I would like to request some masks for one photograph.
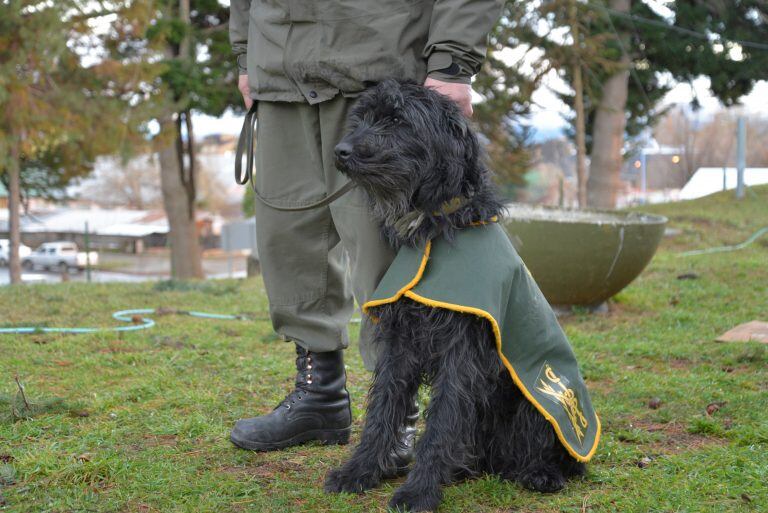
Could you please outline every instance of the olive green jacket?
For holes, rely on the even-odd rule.
[[[252,98],[257,100],[276,101],[306,101],[313,104],[330,99],[339,93],[354,95],[362,91],[368,82],[376,82],[386,78],[411,79],[421,83],[429,75],[441,80],[468,83],[471,76],[478,72],[484,58],[488,34],[500,16],[504,0],[230,0],[230,40],[242,74],[248,72]]]
[[[600,424],[570,345],[549,305],[501,227],[494,223],[462,229],[451,243],[442,238],[432,239],[424,249],[402,247],[373,295],[363,306],[363,312],[376,318],[376,308],[404,297],[429,306],[475,315],[487,321],[493,332],[500,358],[514,382],[525,396],[553,426],[560,441],[570,454],[579,461],[587,462],[595,452],[600,436]]]

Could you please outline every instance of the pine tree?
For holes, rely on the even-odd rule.
[[[676,78],[681,81],[691,81],[702,74],[710,79],[710,88],[713,94],[727,106],[738,104],[741,98],[750,93],[758,81],[768,79],[768,2],[762,0],[676,0],[670,7],[674,14],[674,38],[684,43],[678,44]]]
[[[486,61],[473,83],[473,89],[483,98],[482,102],[475,104],[473,118],[485,140],[485,148],[492,168],[498,182],[506,196],[514,197],[516,189],[524,184],[522,177],[528,170],[531,158],[529,148],[530,131],[523,122],[526,116],[530,113],[531,95],[538,85],[540,77],[529,77],[513,66],[508,65],[504,59],[503,52],[509,48],[515,48],[521,43],[516,28],[520,22],[520,8],[511,2],[506,5],[501,19],[489,36]]]

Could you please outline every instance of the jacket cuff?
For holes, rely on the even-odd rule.
[[[446,74],[439,71],[428,73],[427,77],[443,82],[455,83],[464,84],[471,84],[471,77],[465,76],[458,76]]]
[[[446,52],[433,52],[429,57],[427,63],[427,71],[428,77],[445,82],[471,84],[471,78],[473,74],[471,69],[450,53]]]
[[[236,55],[237,67],[240,75],[244,75],[247,74],[247,54],[244,53]]]

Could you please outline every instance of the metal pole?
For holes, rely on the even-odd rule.
[[[87,221],[85,223],[84,239],[84,243],[86,256],[86,279],[89,284],[91,281],[91,271],[90,252],[89,229],[89,225]]]
[[[642,200],[640,201],[644,204],[646,203],[647,187],[647,156],[644,148],[641,152],[641,194]]]
[[[737,174],[736,197],[738,199],[743,199],[745,194],[744,179],[744,174],[746,166],[746,120],[744,116],[739,116],[737,126]]]

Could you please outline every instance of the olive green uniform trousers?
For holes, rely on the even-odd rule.
[[[354,308],[353,293],[359,304],[366,302],[396,255],[381,238],[377,224],[371,219],[363,190],[354,189],[330,205],[313,210],[293,212],[278,211],[256,200],[257,247],[270,307],[271,320],[277,333],[311,351],[323,352],[347,348],[349,341],[347,327]],[[331,100],[312,105],[302,102],[259,102],[256,128],[255,181],[259,193],[266,199],[281,206],[301,206],[317,201],[342,186],[347,180],[335,167],[334,147],[343,136],[346,114],[354,100],[339,94]],[[361,352],[367,368],[372,369],[376,358],[371,343],[370,319],[363,315],[360,339]]]

